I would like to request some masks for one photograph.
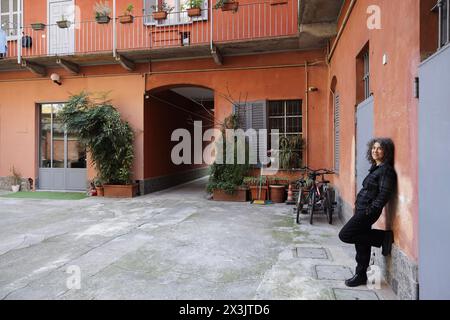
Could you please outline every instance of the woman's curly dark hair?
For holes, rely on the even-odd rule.
[[[384,157],[383,162],[386,163],[390,164],[392,167],[394,164],[394,159],[395,149],[393,141],[389,138],[374,138],[369,141],[367,145],[368,149],[366,155],[366,159],[372,164],[376,164],[376,163],[372,156],[372,148],[374,144],[378,142],[383,150],[384,152]]]

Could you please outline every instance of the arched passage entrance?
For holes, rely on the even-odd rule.
[[[214,127],[214,91],[209,88],[186,84],[180,84],[161,87],[147,91],[144,97],[144,171],[143,192],[148,193],[160,190],[207,175],[207,167],[202,158],[202,150],[206,143],[201,141],[205,130]],[[190,154],[175,154],[177,160],[172,153],[173,148],[182,141],[191,145]],[[179,131],[187,134],[188,141],[178,136]],[[179,156],[190,160],[178,163]]]

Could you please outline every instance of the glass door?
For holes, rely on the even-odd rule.
[[[86,175],[86,149],[81,145],[77,136],[72,134],[67,133],[62,123],[58,118],[58,113],[65,104],[42,104],[40,107],[40,137],[39,160],[39,180],[38,185],[40,189],[55,190],[85,190],[87,182]]]

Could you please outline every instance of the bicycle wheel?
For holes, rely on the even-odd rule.
[[[328,222],[330,224],[332,224],[333,215],[334,211],[333,205],[332,190],[328,189],[326,195],[326,200],[327,204],[326,206]]]
[[[309,194],[308,208],[308,212],[310,219],[310,224],[313,224],[313,217],[315,201],[316,195],[314,191],[311,191],[310,196]]]
[[[300,215],[302,212],[305,201],[305,196],[301,190],[299,193],[297,204],[296,210],[297,208],[296,216],[296,220],[297,224],[300,224]]]

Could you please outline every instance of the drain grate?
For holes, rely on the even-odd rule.
[[[333,292],[335,296],[336,300],[380,300],[378,296],[374,291],[368,290],[343,289],[339,288],[333,288]]]
[[[316,265],[315,268],[317,279],[322,280],[344,280],[352,277],[353,275],[351,271],[348,267],[339,265]]]
[[[325,248],[316,248],[300,247],[296,247],[292,249],[292,254],[294,258],[299,258],[318,259],[327,259],[329,258],[327,252]]]

